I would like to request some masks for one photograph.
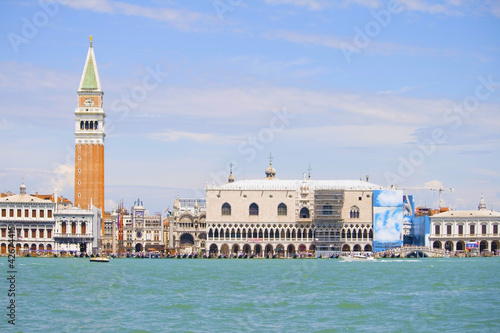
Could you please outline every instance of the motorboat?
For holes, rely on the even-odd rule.
[[[109,262],[109,258],[103,257],[93,257],[95,258],[91,258],[90,261],[91,262]]]
[[[350,262],[355,261],[373,261],[377,260],[375,258],[370,256],[356,255],[351,255],[349,256],[340,256],[340,258],[344,261]]]

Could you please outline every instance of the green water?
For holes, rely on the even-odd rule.
[[[500,257],[492,258],[470,258],[383,260],[372,262],[344,262],[333,259],[274,260],[242,259],[116,259],[106,263],[90,263],[88,259],[72,258],[16,258],[16,324],[14,328],[6,322],[8,281],[2,277],[3,312],[0,332],[273,332],[335,332],[339,331],[402,332],[500,332]],[[0,271],[7,277],[7,258],[0,258]]]

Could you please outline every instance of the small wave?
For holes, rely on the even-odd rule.
[[[365,307],[362,304],[358,303],[353,303],[349,302],[341,301],[341,303],[337,305],[338,308],[345,309],[351,309],[355,310],[362,309]]]

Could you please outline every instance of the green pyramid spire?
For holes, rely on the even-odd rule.
[[[95,71],[93,62],[92,57],[89,57],[89,58],[84,76],[83,85],[82,83],[81,89],[88,89],[97,90],[98,86]]]

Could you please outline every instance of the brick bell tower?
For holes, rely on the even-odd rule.
[[[90,36],[90,44],[79,87],[77,92],[78,96],[78,105],[75,111],[75,193],[74,198],[75,206],[85,209],[89,208],[91,204],[98,207],[104,215],[104,137],[105,139],[104,127],[105,113],[103,109],[103,93],[100,82],[92,42],[92,36]]]

